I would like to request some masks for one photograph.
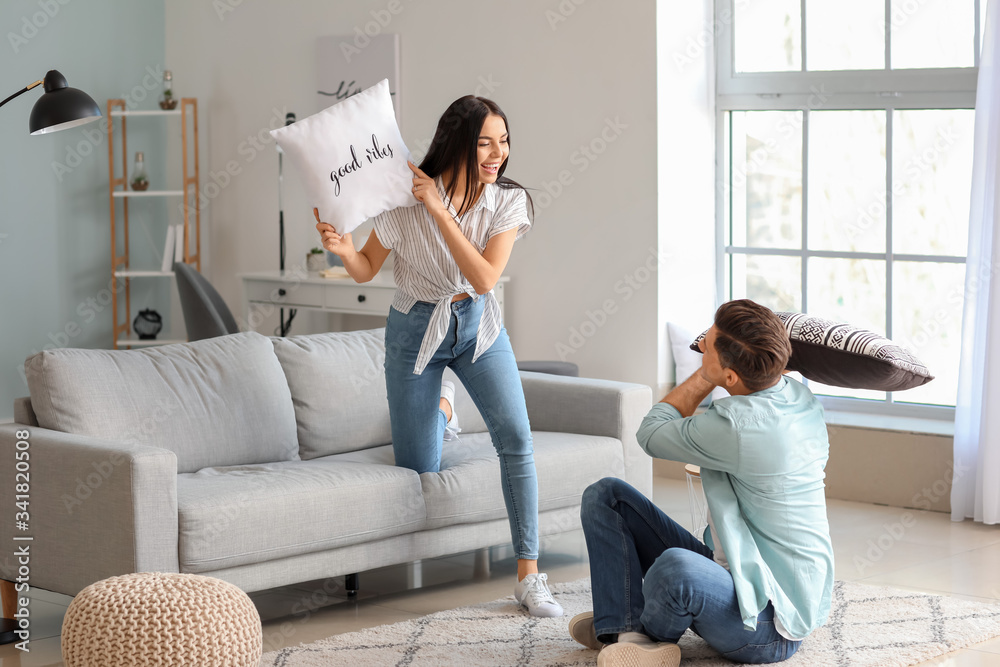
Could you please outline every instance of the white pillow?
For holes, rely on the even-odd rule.
[[[318,209],[321,221],[332,223],[339,235],[349,233],[368,219],[400,206],[412,206],[418,203],[412,194],[412,173],[406,163],[411,156],[403,141],[396,122],[387,82],[385,78],[379,83],[303,120],[270,132],[290,160],[302,180],[310,206]]]
[[[679,385],[700,369],[702,361],[702,354],[691,350],[689,346],[695,336],[689,330],[680,325],[668,322],[668,333],[676,371],[675,385]],[[720,387],[716,387],[703,404],[712,401],[731,396],[726,390]]]

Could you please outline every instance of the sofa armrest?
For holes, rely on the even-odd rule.
[[[531,426],[533,430],[564,432],[611,437],[621,440],[623,448],[625,480],[648,497],[652,496],[652,459],[637,445],[636,432],[652,405],[651,389],[646,385],[595,379],[571,377],[529,372],[520,372]]]
[[[87,585],[110,576],[141,571],[178,572],[177,459],[172,451],[155,447],[119,443],[16,423],[0,425],[0,541],[8,547],[0,557],[0,579],[15,580],[18,570],[14,550],[28,544],[30,551],[30,585],[73,596]],[[21,472],[28,463],[28,530],[19,530],[15,525],[17,484],[18,462]],[[32,536],[32,541],[13,541],[14,536]],[[26,460],[17,456],[23,450],[29,452]],[[27,447],[17,448],[18,441],[27,441]]]

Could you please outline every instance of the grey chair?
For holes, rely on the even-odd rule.
[[[176,262],[173,268],[175,273],[188,339],[193,341],[240,332],[239,327],[230,310],[213,286],[191,265],[181,262]]]

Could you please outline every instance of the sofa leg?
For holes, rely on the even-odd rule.
[[[490,579],[491,573],[491,560],[489,548],[482,548],[476,550],[474,554],[474,563],[473,580],[486,580]]]
[[[16,639],[15,631],[17,628],[17,623],[14,619],[17,604],[15,586],[14,582],[4,580],[0,580],[0,598],[2,598],[2,620],[0,620],[0,644],[6,644],[13,643]]]
[[[348,597],[352,598],[356,597],[359,589],[359,575],[355,573],[346,575],[345,580],[345,587],[347,590]]]

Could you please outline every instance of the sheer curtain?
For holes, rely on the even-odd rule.
[[[956,415],[954,451],[955,468],[951,499],[952,519],[958,521],[969,518],[989,524],[1000,523],[1000,248],[996,248],[1000,203],[998,196],[998,161],[1000,157],[1000,0],[989,0],[978,79],[975,118],[975,141],[966,283],[966,299],[963,316],[962,347]]]

